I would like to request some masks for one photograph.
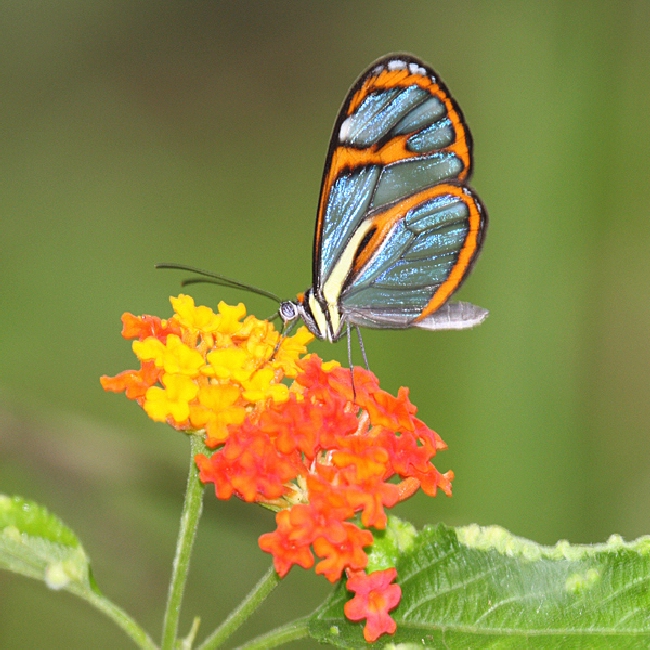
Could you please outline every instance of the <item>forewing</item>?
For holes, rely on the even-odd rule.
[[[471,137],[459,108],[434,71],[416,58],[405,55],[391,55],[378,60],[359,78],[348,93],[335,123],[322,181],[314,245],[313,287],[320,293],[330,278],[353,238],[369,215],[440,183],[462,182],[468,179],[471,169]]]

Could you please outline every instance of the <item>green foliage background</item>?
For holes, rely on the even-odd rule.
[[[397,510],[419,526],[441,520],[451,525],[497,523],[542,543],[603,541],[614,531],[628,538],[650,533],[650,187],[648,170],[650,145],[650,5],[646,2],[354,2],[137,2],[69,0],[55,3],[6,2],[0,9],[0,223],[0,491],[36,500],[62,517],[84,542],[100,586],[158,637],[186,475],[188,445],[182,436],[151,422],[126,398],[102,393],[97,377],[134,366],[130,345],[119,338],[121,312],[171,314],[167,296],[178,293],[179,274],[152,270],[155,262],[172,261],[206,267],[289,297],[310,284],[311,241],[322,166],[334,117],[349,85],[372,60],[391,51],[409,51],[433,65],[459,101],[475,136],[475,185],[492,219],[484,252],[460,297],[491,309],[491,317],[476,332],[368,332],[363,336],[372,367],[389,391],[408,384],[422,418],[450,444],[437,466],[456,472],[454,499],[414,499]],[[238,503],[219,503],[209,493],[190,580],[182,630],[200,613],[205,633],[224,617],[269,566],[255,539],[273,525],[272,515]],[[10,648],[122,648],[129,644],[123,634],[82,602],[21,578],[0,574],[0,646]],[[237,640],[311,610],[329,590],[324,581],[296,568]],[[257,316],[270,316],[273,306],[265,300],[202,286],[191,293],[204,304],[243,300]],[[345,344],[313,348],[326,357],[346,358]]]

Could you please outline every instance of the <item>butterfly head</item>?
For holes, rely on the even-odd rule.
[[[279,315],[283,322],[285,328],[291,325],[297,318],[301,316],[300,310],[297,303],[295,303],[292,301],[282,301],[278,311]]]
[[[342,322],[339,315],[335,328],[333,324],[331,310],[324,300],[318,298],[313,289],[309,288],[304,294],[298,294],[296,301],[285,301],[280,304],[279,313],[285,328],[290,327],[297,318],[301,318],[310,332],[314,334],[317,338],[331,342],[338,340],[341,334]]]

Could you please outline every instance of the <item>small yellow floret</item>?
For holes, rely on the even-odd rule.
[[[212,444],[222,443],[228,436],[227,425],[232,424],[241,424],[246,416],[246,408],[235,403],[241,398],[241,389],[237,386],[230,384],[212,384],[201,387],[199,394],[199,405],[190,405],[190,420],[193,426],[198,429],[205,429]]]
[[[170,301],[177,316],[177,319],[181,326],[193,332],[199,332],[205,334],[210,334],[218,331],[221,321],[221,317],[214,313],[212,309],[206,306],[195,306],[194,301],[192,297],[181,293],[177,298],[170,296]]]
[[[150,418],[156,421],[165,421],[170,415],[176,423],[182,424],[189,418],[190,408],[188,403],[198,395],[199,388],[188,376],[182,375],[165,374],[162,378],[165,389],[156,386],[150,387],[146,392],[144,408]]]
[[[221,380],[234,380],[240,382],[248,379],[254,370],[254,365],[249,363],[250,357],[244,349],[236,346],[216,349],[206,355],[207,360],[210,365],[204,370],[204,374],[215,377]]]
[[[206,408],[214,411],[218,411],[226,409],[232,406],[241,396],[241,388],[232,384],[209,384],[200,388],[199,395],[199,403]]]
[[[220,319],[217,331],[222,334],[231,335],[236,333],[241,329],[242,325],[239,321],[245,317],[246,313],[246,309],[243,303],[240,303],[236,306],[231,306],[222,301],[218,302],[218,308]]]
[[[306,345],[315,339],[314,335],[305,327],[300,327],[293,336],[284,338],[280,344],[273,360],[273,366],[281,368],[286,376],[290,378],[295,378],[298,372],[298,368],[296,362],[307,350]]]
[[[283,384],[273,383],[275,373],[269,368],[263,368],[254,373],[248,381],[243,382],[244,390],[244,398],[252,402],[257,402],[270,397],[273,401],[278,402],[286,401],[289,396],[289,388]]]
[[[133,341],[132,348],[134,353],[140,361],[153,360],[157,368],[162,368],[166,349],[164,344],[158,339],[154,337],[150,337],[142,341]]]
[[[279,334],[271,322],[257,319],[257,317],[250,315],[243,321],[241,330],[238,333],[238,337],[252,339],[258,341],[263,341],[274,346],[279,338]]]
[[[171,334],[167,337],[166,351],[163,360],[163,366],[166,373],[182,374],[190,376],[198,376],[200,369],[205,365],[205,361],[202,355],[195,349],[191,348],[183,343],[178,336]]]

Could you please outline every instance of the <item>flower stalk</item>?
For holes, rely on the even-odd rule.
[[[263,602],[270,593],[278,586],[280,579],[272,565],[267,572],[258,582],[241,603],[235,608],[221,625],[199,646],[198,650],[213,650],[219,647],[223,643],[242,625]]]
[[[305,617],[293,621],[287,624],[270,631],[238,647],[238,650],[269,650],[272,648],[278,647],[290,642],[299,640],[308,637],[309,628],[308,626],[309,618]]]
[[[190,441],[191,447],[190,464],[184,504],[180,522],[180,526],[169,589],[163,625],[161,650],[174,650],[176,640],[178,632],[178,625],[183,595],[188,574],[191,554],[202,509],[203,485],[199,479],[199,472],[194,461],[195,455],[206,451],[202,438],[197,435],[190,435]]]

